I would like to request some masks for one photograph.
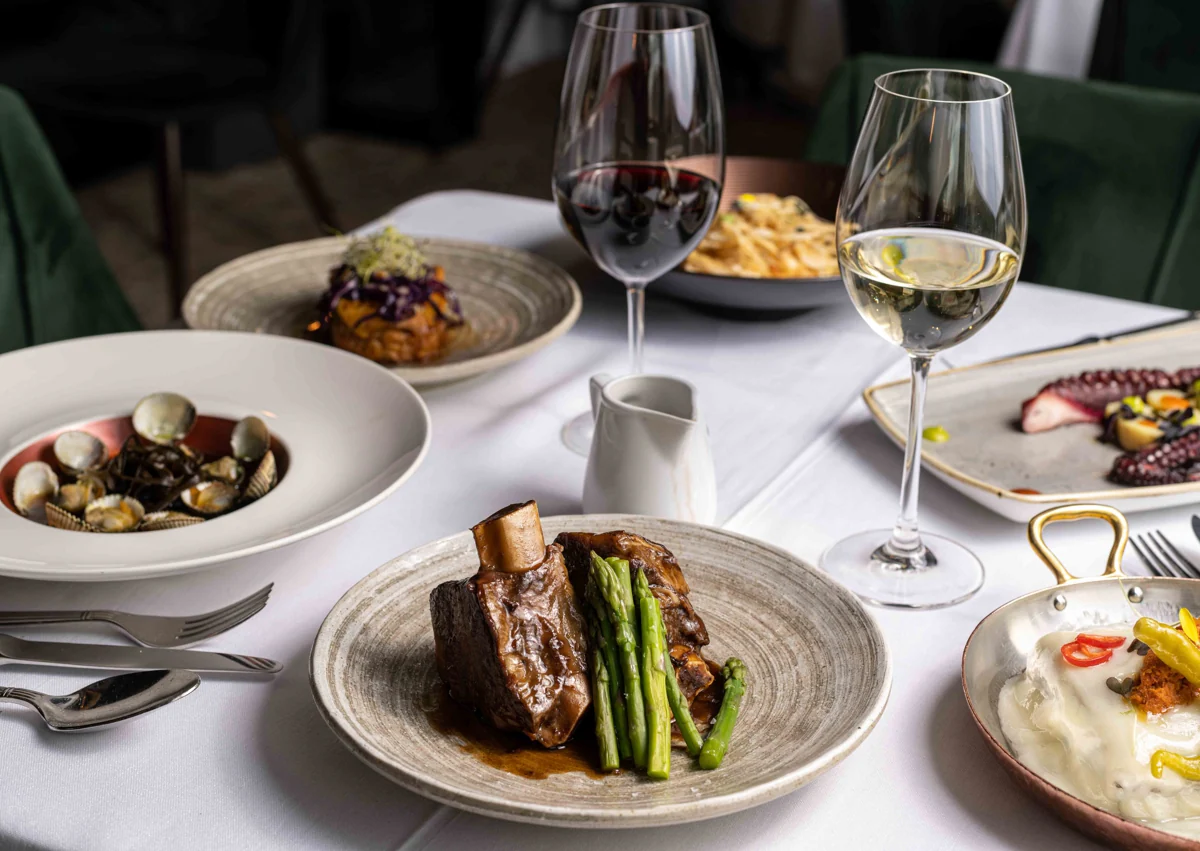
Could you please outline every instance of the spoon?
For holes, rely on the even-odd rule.
[[[78,731],[116,724],[166,705],[190,693],[200,684],[200,676],[189,670],[153,670],[128,673],[97,681],[69,695],[52,696],[22,688],[0,687],[0,699],[27,703],[36,709],[50,728],[57,731]]]

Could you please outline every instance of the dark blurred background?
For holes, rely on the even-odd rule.
[[[228,259],[267,246],[357,227],[419,194],[462,187],[548,198],[554,120],[565,55],[576,14],[591,3],[562,0],[118,0],[47,3],[42,0],[7,0],[0,35],[0,82],[22,93],[42,125],[107,259],[146,326],[159,328],[173,318],[171,280],[181,287]],[[842,60],[863,52],[995,63],[1006,52],[1010,68],[1071,74],[1039,63],[1083,63],[1075,75],[1200,91],[1198,0],[784,0],[709,0],[697,3],[714,17],[728,110],[728,153],[799,157],[825,82]],[[1069,16],[1083,7],[1095,7],[1085,37],[1089,55],[1072,58],[1014,26],[1014,14]]]

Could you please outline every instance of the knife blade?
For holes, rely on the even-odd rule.
[[[33,664],[57,666],[124,670],[185,669],[200,672],[261,675],[278,673],[283,667],[277,662],[259,657],[213,652],[123,646],[31,641],[0,634],[0,664]]]
[[[1190,311],[1184,316],[1158,323],[1136,327],[1120,331],[1107,335],[1090,335],[1069,343],[1052,345],[1047,347],[1036,348],[1004,356],[1005,359],[1049,352],[1084,345],[1111,341],[1145,332],[1158,330],[1193,321],[1200,318],[1200,311]]]

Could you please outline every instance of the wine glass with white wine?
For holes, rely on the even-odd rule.
[[[856,308],[878,334],[906,350],[911,359],[912,387],[899,516],[892,530],[861,532],[837,543],[822,555],[822,568],[862,597],[876,604],[909,608],[933,608],[958,603],[974,594],[983,583],[983,565],[966,547],[945,538],[918,533],[917,510],[925,389],[933,356],[975,334],[1003,305],[1019,273],[1026,235],[1025,193],[1010,87],[998,78],[963,71],[922,69],[901,71],[879,76],[842,190],[837,215],[838,256],[842,277]]]

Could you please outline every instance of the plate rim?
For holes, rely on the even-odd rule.
[[[423,463],[432,442],[432,419],[425,401],[406,380],[383,369],[416,404],[423,426],[423,437],[419,451],[411,464],[392,482],[379,493],[355,507],[329,520],[276,539],[248,546],[232,552],[219,553],[169,561],[155,561],[140,565],[128,565],[112,569],[80,570],[67,567],[48,570],[37,567],[31,568],[22,562],[13,562],[0,553],[0,576],[46,581],[105,582],[143,579],[184,574],[290,545],[327,531],[358,516],[383,501],[407,481]],[[5,366],[4,358],[37,350],[136,335],[142,336],[213,335],[219,336],[242,335],[248,332],[190,329],[162,329],[125,332],[62,340],[19,349],[0,355],[0,370]],[[251,335],[256,337],[281,341],[267,344],[313,346],[321,344],[281,335]],[[343,357],[378,368],[359,356],[328,346],[320,347],[336,352],[336,357]]]
[[[569,301],[567,309],[551,327],[531,339],[513,346],[460,361],[422,365],[404,364],[392,366],[381,366],[416,387],[437,385],[469,378],[524,359],[565,334],[575,325],[581,315],[583,298],[581,289],[570,273],[546,258],[520,247],[415,233],[411,237],[420,244],[482,250],[486,252],[507,252],[521,256],[526,263],[539,269],[545,279],[563,287]],[[303,246],[314,250],[319,246],[345,245],[352,239],[352,235],[335,235],[291,242],[268,247],[236,257],[207,272],[192,284],[182,306],[181,312],[188,329],[248,333],[256,332],[213,328],[199,322],[197,302],[209,295],[219,277],[227,276],[233,268],[294,251]],[[284,334],[269,334],[297,339]]]
[[[930,455],[923,444],[921,456],[922,465],[951,479],[997,497],[1034,506],[1072,502],[1099,502],[1181,495],[1200,491],[1200,482],[1125,488],[1031,494],[1021,493],[967,474],[950,464]],[[1024,361],[1053,358],[1064,353],[1121,346],[1159,337],[1195,335],[1200,331],[1200,319],[1164,329],[1155,329],[1114,339],[1074,344],[1044,351],[1013,355],[966,366],[948,369],[932,374],[931,378],[982,370]],[[878,397],[879,393],[910,383],[911,379],[900,379],[868,386],[861,395],[873,419],[880,429],[902,448],[906,446],[907,434],[888,417]]]
[[[328,683],[317,675],[318,665],[328,660],[332,641],[356,592],[390,570],[397,561],[451,545],[458,539],[469,540],[470,530],[457,532],[403,552],[366,574],[338,599],[318,629],[309,657],[309,686],[320,715],[338,740],[359,759],[386,778],[409,791],[457,809],[509,821],[559,827],[593,829],[640,828],[696,822],[727,815],[767,803],[809,783],[840,763],[867,739],[886,710],[891,694],[894,667],[890,648],[876,618],[858,597],[802,558],[782,548],[728,529],[672,519],[626,514],[578,514],[545,516],[541,522],[586,522],[634,527],[642,520],[671,524],[682,530],[698,529],[770,551],[800,567],[836,594],[859,608],[871,631],[872,643],[878,651],[880,684],[872,702],[864,708],[860,723],[817,758],[763,784],[708,799],[664,805],[661,810],[623,809],[588,810],[551,804],[487,804],[427,777],[419,777],[397,769],[376,756],[365,743],[358,741],[352,730],[342,728],[332,709]]]

